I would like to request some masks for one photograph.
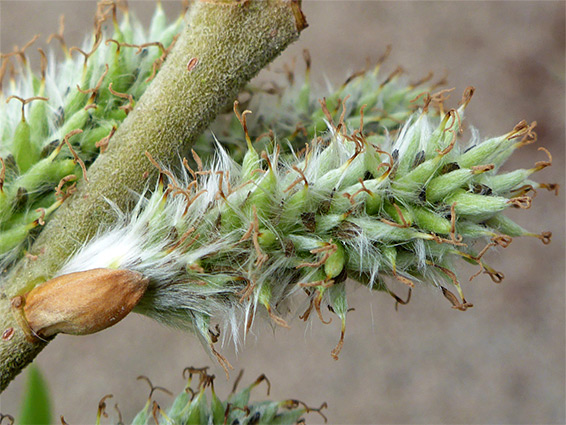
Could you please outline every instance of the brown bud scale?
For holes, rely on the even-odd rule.
[[[59,333],[78,335],[84,335],[97,332],[115,324],[125,317],[141,299],[148,285],[148,279],[139,273],[127,270],[117,270],[100,268],[81,272],[72,273],[54,278],[35,288],[26,295],[24,310],[25,316],[32,331],[40,337],[49,337]]]

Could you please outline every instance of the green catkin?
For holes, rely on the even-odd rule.
[[[166,50],[183,27],[183,20],[179,19],[172,23],[166,18],[160,5],[158,5],[148,35],[144,33],[140,24],[133,18],[125,16],[121,23],[114,22],[114,33],[108,37],[98,26],[84,50],[90,54],[86,59],[75,47],[65,51],[66,59],[57,68],[46,62],[46,56],[42,53],[41,74],[35,74],[27,60],[20,64],[20,81],[14,81],[8,90],[0,94],[0,155],[5,165],[4,177],[0,197],[0,238],[12,240],[14,235],[2,237],[2,232],[9,231],[8,223],[13,223],[10,216],[21,214],[24,209],[35,210],[47,195],[55,191],[61,180],[72,174],[81,179],[83,173],[75,155],[88,167],[97,157],[104,145],[99,148],[95,144],[111,134],[112,128],[118,128],[127,113],[120,108],[129,102],[111,93],[108,86],[112,82],[112,90],[138,99],[149,84],[148,79],[153,72],[153,64],[163,53],[160,47],[153,45],[146,46],[138,55],[136,47],[118,46],[113,42],[108,42],[109,38],[131,45],[140,45],[158,41]],[[15,244],[14,252],[0,254],[0,267],[7,269],[22,255],[25,244]],[[65,146],[54,154],[54,150],[70,132],[77,129],[82,130],[83,134],[68,139],[75,153]],[[24,117],[19,102],[4,102],[14,95],[25,105],[31,102]],[[27,194],[27,202],[17,202],[22,198],[17,194]],[[23,238],[30,242],[37,232]],[[77,179],[61,186],[63,191]],[[13,158],[14,167],[8,158]],[[23,232],[24,225],[18,228]]]
[[[423,84],[408,87],[402,84],[398,78],[391,78],[378,72],[379,66],[372,71],[358,73],[335,91],[324,96],[318,93],[309,82],[296,77],[277,85],[285,85],[284,90],[267,91],[253,87],[247,88],[252,96],[247,108],[253,110],[253,114],[249,117],[249,132],[257,150],[267,149],[271,138],[266,136],[271,132],[281,145],[281,156],[287,159],[291,151],[300,151],[317,136],[329,141],[328,124],[331,120],[337,127],[342,113],[347,128],[358,127],[362,118],[359,110],[366,104],[363,115],[365,128],[364,135],[370,138],[383,138],[388,131],[398,129],[401,123],[407,120],[418,107],[418,102],[411,102],[428,88]],[[210,127],[213,132],[205,134],[197,141],[195,151],[211,154],[210,146],[214,143],[212,134],[218,137],[223,145],[229,146],[233,158],[239,162],[245,150],[245,143],[238,137],[241,132],[236,117],[223,117]],[[429,116],[437,116],[436,111],[430,111]],[[325,105],[326,111],[321,108],[321,103]],[[324,163],[323,167],[333,166]],[[348,101],[342,101],[349,95]],[[232,125],[227,127],[226,122]]]
[[[465,301],[453,267],[456,258],[480,265],[478,247],[508,244],[508,236],[529,234],[514,227],[512,221],[496,221],[509,206],[529,203],[525,196],[513,197],[508,190],[495,194],[480,182],[489,177],[493,184],[499,175],[494,165],[484,162],[492,156],[481,148],[472,155],[462,152],[455,140],[464,107],[439,117],[433,112],[417,111],[399,131],[396,139],[364,136],[360,129],[339,128],[329,122],[329,132],[309,144],[302,155],[285,154],[283,149],[273,145],[268,153],[259,154],[251,142],[251,115],[246,112],[237,119],[243,127],[247,150],[238,165],[222,150],[211,171],[203,170],[198,160],[199,174],[170,182],[176,187],[192,184],[184,203],[180,196],[164,195],[162,184],[150,197],[146,206],[141,205],[130,219],[132,228],[143,229],[149,235],[127,250],[132,259],[141,256],[149,259],[134,263],[118,258],[105,260],[118,267],[135,270],[152,278],[151,298],[142,299],[138,311],[165,322],[194,329],[208,346],[213,347],[208,330],[214,321],[230,325],[233,332],[240,326],[251,326],[254,314],[263,312],[276,325],[287,326],[282,314],[285,299],[292,293],[305,293],[312,309],[325,322],[322,307],[329,306],[342,322],[341,339],[331,355],[337,359],[343,340],[348,306],[344,281],[349,276],[371,287],[392,294],[387,285],[388,278],[412,287],[425,281],[440,287],[455,308],[466,310],[470,305]],[[88,259],[113,241],[111,228],[100,240],[91,242],[80,255],[63,268],[64,273],[95,266]],[[519,172],[512,175],[514,188],[531,174]],[[523,127],[499,139],[497,146],[519,133],[528,131]],[[508,189],[509,176],[504,175],[500,188]],[[168,220],[178,231],[164,233]],[[451,285],[459,296],[449,296]],[[185,283],[171,286],[179,278]],[[199,298],[197,309],[192,297]],[[539,163],[534,171],[545,167]],[[365,80],[358,76],[357,85]]]

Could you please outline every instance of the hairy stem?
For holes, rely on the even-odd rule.
[[[13,297],[24,294],[54,276],[60,266],[79,246],[96,232],[101,223],[108,223],[113,219],[108,200],[125,210],[129,205],[131,191],[141,192],[157,171],[144,154],[147,150],[158,162],[172,163],[189,148],[197,137],[211,122],[222,108],[233,100],[243,85],[293,41],[307,25],[297,2],[280,0],[260,1],[205,0],[194,5],[188,18],[188,25],[178,39],[163,68],[111,140],[108,151],[101,155],[89,170],[88,181],[80,184],[77,192],[65,202],[45,228],[30,251],[37,259],[23,258],[3,283],[0,292],[0,333],[4,334],[0,342],[0,392],[46,346],[45,342],[29,343],[11,311],[10,303]]]

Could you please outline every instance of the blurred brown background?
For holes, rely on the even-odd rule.
[[[236,369],[245,368],[244,383],[265,372],[272,382],[272,399],[297,398],[315,406],[327,400],[329,423],[565,423],[565,302],[564,194],[539,193],[531,210],[512,215],[533,231],[553,230],[553,244],[544,247],[538,240],[516,240],[508,249],[490,253],[491,263],[507,277],[499,286],[483,276],[463,286],[474,308],[464,313],[453,310],[435,288],[418,288],[410,304],[395,312],[392,298],[352,284],[350,304],[357,309],[349,315],[345,346],[337,363],[329,355],[339,336],[339,323],[323,326],[316,319],[307,326],[295,319],[290,330],[259,327],[237,355],[231,346],[222,349]],[[476,87],[476,94],[467,111],[468,121],[480,129],[482,136],[502,135],[522,119],[538,121],[539,145],[551,149],[555,165],[535,177],[540,181],[564,183],[565,109],[565,3],[536,1],[473,2],[378,2],[306,1],[304,7],[310,26],[277,64],[300,55],[303,48],[309,48],[313,59],[313,74],[319,82],[341,83],[348,74],[363,67],[367,56],[375,61],[390,43],[394,48],[385,70],[402,65],[412,81],[434,71],[439,79],[446,71],[450,86],[460,94],[468,84]],[[220,395],[226,395],[231,387],[217,363],[208,357],[195,337],[163,327],[146,318],[133,315],[114,328],[89,337],[59,337],[36,360],[49,380],[57,416],[63,415],[69,424],[94,423],[99,398],[111,392],[126,419],[144,405],[149,389],[135,378],[142,373],[177,393],[185,385],[180,373],[185,366],[211,365]],[[59,14],[66,14],[65,36],[70,44],[77,43],[91,24],[95,4],[90,1],[1,1],[0,5],[1,51],[9,51],[14,44],[23,45],[37,32],[45,36],[57,30]],[[1,413],[17,414],[23,380],[21,375],[1,397]],[[512,157],[513,167],[528,167],[545,156],[530,145]],[[147,20],[154,3],[130,1],[131,9]],[[180,8],[177,2],[164,2],[173,17]],[[322,419],[315,414],[307,416],[308,423],[319,423]],[[463,282],[474,270],[466,268],[461,274]],[[167,406],[169,397],[160,395],[156,398]],[[255,399],[266,397],[261,385]]]

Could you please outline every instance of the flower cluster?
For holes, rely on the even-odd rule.
[[[352,73],[339,88],[329,88],[324,92],[310,83],[311,63],[310,53],[305,49],[303,53],[306,69],[304,76],[297,75],[294,62],[284,67],[286,79],[277,78],[266,86],[248,85],[240,97],[241,106],[254,112],[246,118],[249,136],[258,151],[270,149],[274,138],[286,142],[281,144],[282,153],[286,154],[293,150],[299,150],[316,137],[321,137],[328,141],[331,135],[326,133],[328,114],[336,121],[341,120],[351,128],[359,125],[363,106],[365,131],[374,135],[384,135],[389,131],[399,128],[422,104],[418,97],[425,91],[433,91],[445,82],[442,80],[432,84],[432,73],[417,81],[409,82],[404,80],[402,68],[399,67],[387,75],[383,75],[382,66],[392,50],[389,45],[386,50],[373,67]],[[203,159],[215,155],[215,136],[235,160],[240,163],[247,150],[247,146],[241,135],[241,126],[238,117],[232,113],[220,116],[212,125],[209,132],[205,132],[196,143],[194,148]],[[321,109],[321,96],[324,96],[325,109]],[[442,99],[442,95],[434,99],[435,103]]]
[[[149,278],[149,287],[135,310],[170,325],[192,329],[225,367],[230,365],[214,347],[219,322],[237,344],[253,324],[258,313],[268,316],[275,325],[288,326],[284,317],[292,310],[292,294],[302,294],[306,301],[299,317],[306,320],[313,311],[326,324],[323,305],[342,320],[342,336],[332,354],[336,359],[343,343],[348,306],[345,283],[348,277],[393,296],[400,304],[405,302],[388,288],[389,279],[405,283],[409,289],[420,283],[432,283],[460,311],[472,306],[464,297],[453,262],[462,258],[498,282],[504,277],[482,259],[491,246],[507,246],[515,236],[534,236],[548,244],[550,233],[536,234],[524,229],[502,214],[507,208],[530,208],[529,192],[542,188],[554,190],[556,186],[536,183],[528,177],[551,164],[550,154],[542,147],[549,160],[537,162],[533,168],[502,173],[498,169],[517,148],[535,142],[534,124],[521,122],[505,135],[481,141],[475,131],[465,147],[457,143],[465,110],[474,91],[468,87],[458,108],[445,111],[441,101],[445,94],[422,94],[422,106],[395,133],[376,133],[364,126],[364,107],[360,109],[358,126],[354,129],[346,120],[346,101],[341,101],[342,114],[336,123],[325,102],[320,103],[329,130],[296,153],[290,143],[284,156],[280,144],[272,140],[269,150],[258,152],[252,143],[246,120],[249,111],[235,113],[244,130],[247,151],[239,164],[217,143],[217,156],[207,168],[194,150],[192,164],[183,159],[182,171],[173,172],[154,161],[149,151],[147,156],[161,172],[158,186],[146,196],[140,196],[136,208],[130,213],[117,212],[118,222],[113,228],[104,229],[61,268],[60,274],[101,268],[128,269]],[[439,111],[431,111],[435,101]]]
[[[63,61],[57,61],[52,51],[49,58],[40,48],[42,70],[38,73],[33,72],[25,51],[36,41],[37,36],[22,48],[3,55],[0,70],[0,269],[5,269],[23,254],[31,238],[49,218],[50,214],[73,192],[77,181],[82,178],[88,179],[87,168],[105,148],[113,134],[148,86],[163,62],[183,24],[183,18],[169,24],[159,3],[148,31],[124,9],[124,17],[119,24],[116,17],[117,4],[100,2],[96,16],[94,32],[83,48],[73,47],[68,48],[63,37],[63,19],[59,32],[48,39],[60,40],[65,57]],[[113,32],[110,36],[104,31],[106,23],[110,18],[113,26]],[[10,76],[8,87],[2,87],[2,81],[9,70]]]
[[[156,423],[173,424],[246,424],[287,424],[304,423],[303,415],[313,412],[319,413],[326,423],[326,418],[320,411],[326,407],[326,402],[318,408],[313,408],[300,401],[293,399],[281,401],[264,401],[254,402],[250,401],[251,391],[264,381],[267,385],[267,396],[270,391],[270,383],[265,375],[261,375],[249,386],[237,392],[237,386],[242,374],[236,379],[232,392],[226,400],[222,401],[216,394],[214,388],[214,375],[207,375],[207,367],[203,368],[188,367],[183,372],[184,378],[188,374],[187,384],[183,391],[177,396],[167,411],[163,409],[152,399],[152,395],[155,390],[168,391],[160,387],[154,387],[146,377],[141,376],[137,379],[145,379],[150,384],[151,392],[145,407],[136,415],[132,422],[133,425],[144,425],[153,419]],[[112,395],[101,399],[96,425],[99,425],[102,414],[106,416],[105,407],[105,400]],[[195,375],[199,378],[195,390],[191,388]],[[206,394],[208,388],[212,396],[209,403]]]

